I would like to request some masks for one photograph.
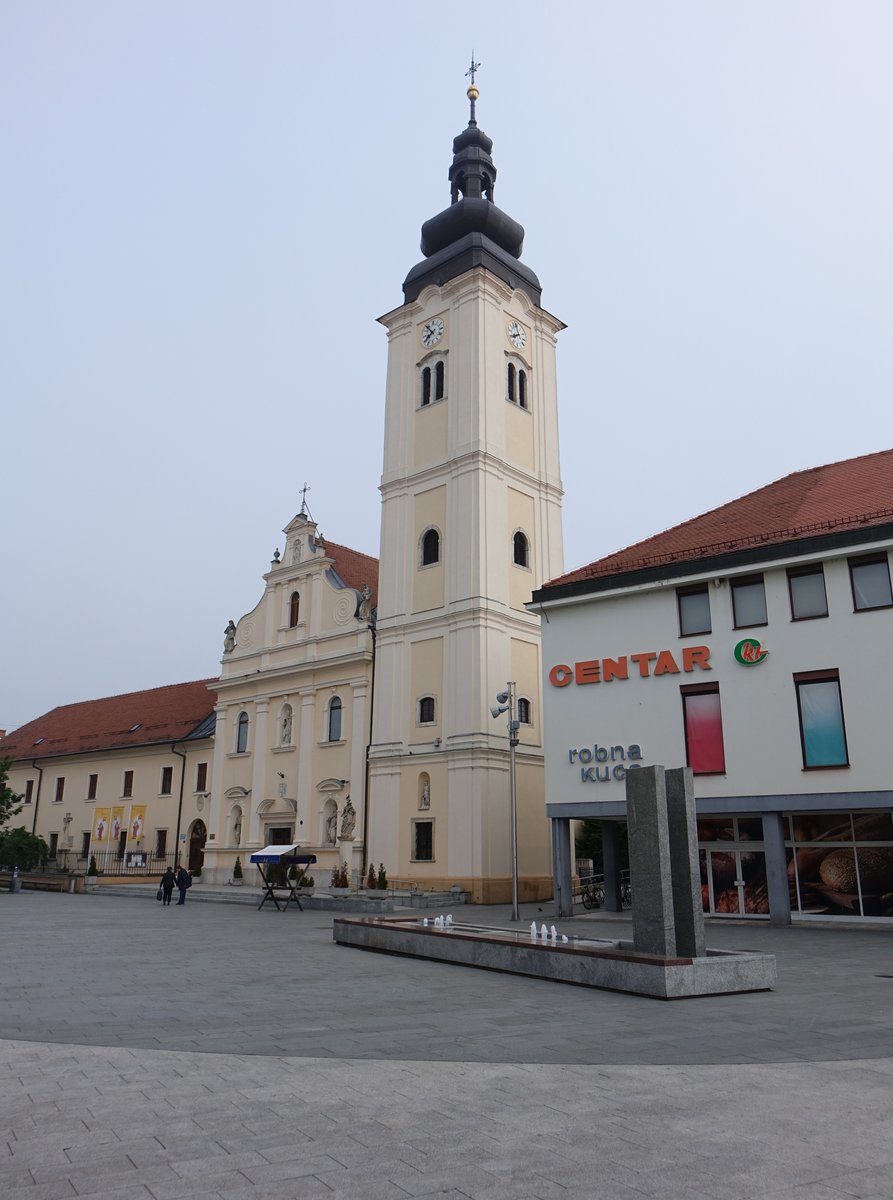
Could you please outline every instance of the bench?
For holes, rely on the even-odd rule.
[[[69,876],[45,875],[19,873],[19,884],[23,890],[33,890],[56,891],[63,893],[69,890]],[[12,878],[12,873],[3,871],[0,875],[0,889],[9,890]]]

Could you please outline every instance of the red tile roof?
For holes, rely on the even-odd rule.
[[[794,473],[727,504],[548,582],[541,591],[582,581],[682,562],[690,562],[762,546],[784,545],[829,534],[893,523],[893,450],[888,450]]]
[[[327,555],[333,559],[336,572],[346,585],[360,591],[364,583],[368,583],[372,591],[372,608],[377,607],[377,594],[379,567],[379,559],[323,538],[318,538],[324,544]]]
[[[31,759],[180,741],[199,727],[211,714],[216,703],[216,678],[172,685],[57,707],[0,739],[0,758]]]

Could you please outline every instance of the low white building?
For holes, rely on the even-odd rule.
[[[893,787],[887,754],[893,696],[893,611],[889,559],[893,536],[893,450],[793,474],[698,518],[550,582],[535,593],[533,607],[544,615],[543,642],[547,812],[552,821],[556,898],[565,912],[570,906],[572,820],[602,819],[608,864],[614,859],[616,823],[625,817],[625,774],[641,765],[690,766],[694,772],[704,907],[707,912],[788,920],[791,915],[893,917]]]

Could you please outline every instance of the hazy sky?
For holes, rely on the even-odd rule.
[[[558,345],[566,567],[570,569],[804,467],[889,447],[893,374],[893,168],[891,164],[893,7],[888,0],[647,2],[301,3],[278,0],[0,0],[0,395],[3,401],[2,640],[0,727],[13,728],[58,704],[217,674],[226,620],[250,610],[306,480],[312,512],[328,538],[377,554],[386,336],[374,318],[402,303],[401,280],[419,258],[419,225],[447,205],[451,139],[467,122],[464,73],[473,48],[480,63],[478,122],[494,140],[498,204],[527,228],[524,259],[541,277],[544,306],[569,324]]]

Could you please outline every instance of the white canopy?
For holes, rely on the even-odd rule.
[[[251,854],[250,863],[280,863],[284,858],[295,857],[307,861],[311,860],[315,861],[315,857],[310,855],[298,856],[297,852],[300,848],[300,844],[290,845],[271,845]]]

